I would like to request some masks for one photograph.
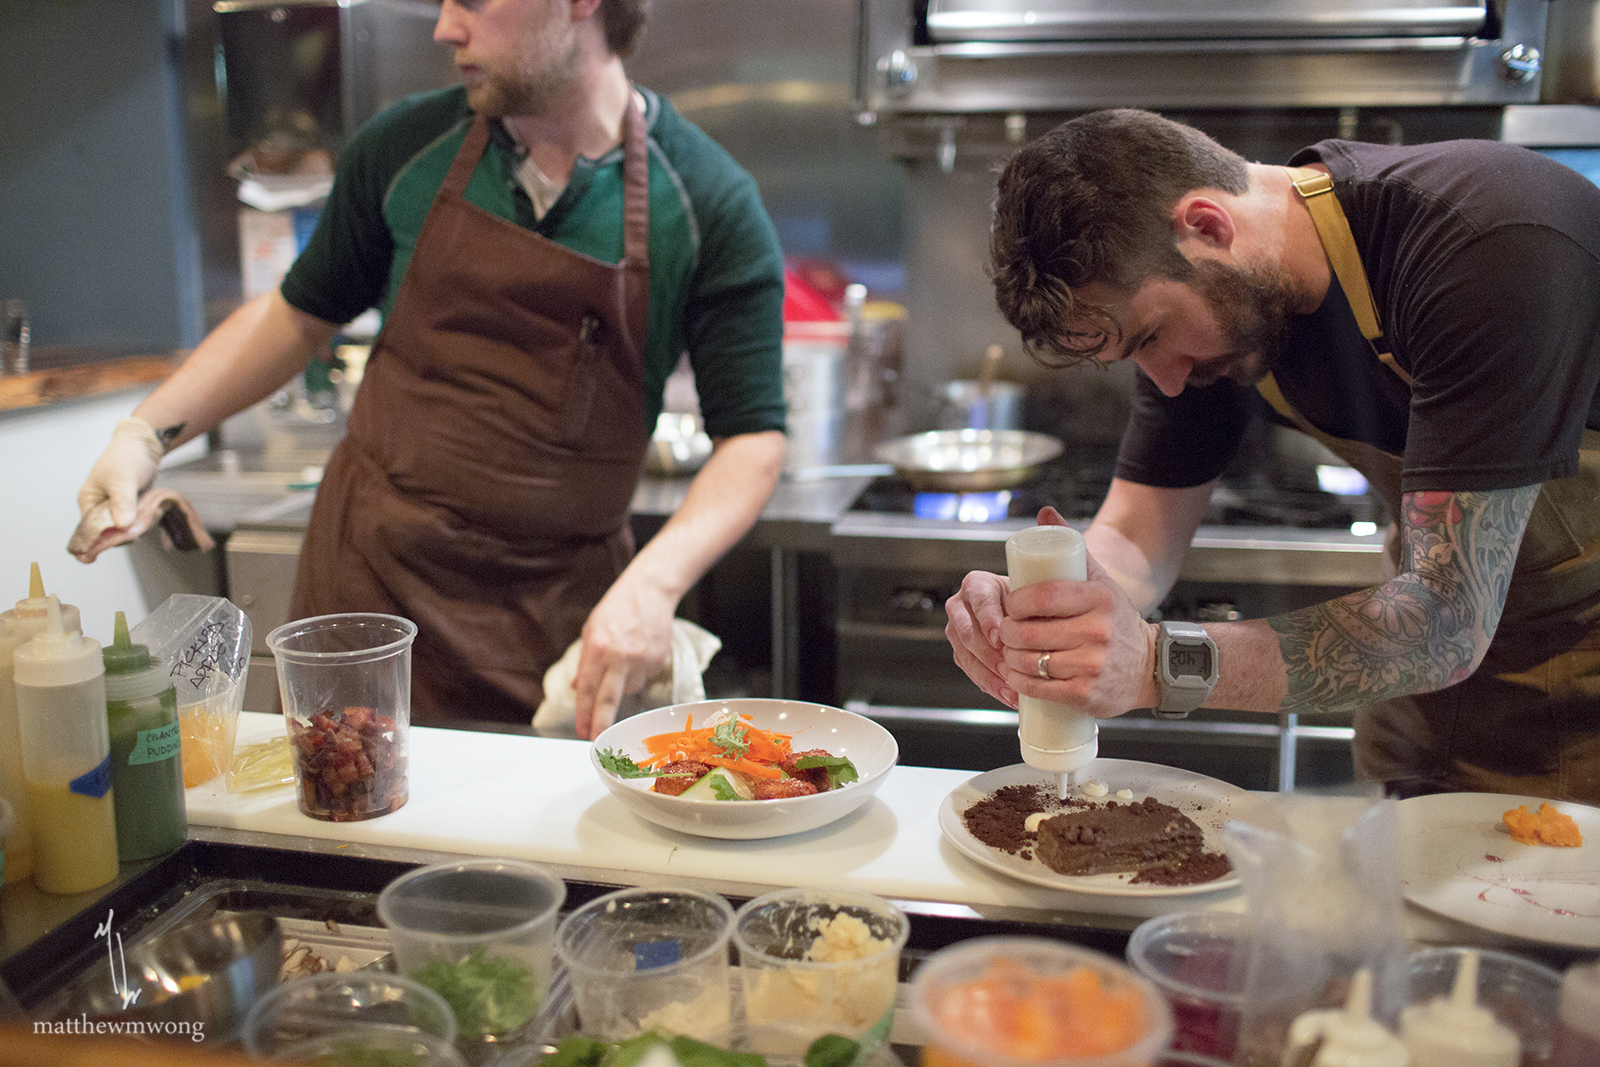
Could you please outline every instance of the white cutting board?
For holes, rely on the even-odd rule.
[[[712,840],[666,830],[636,816],[608,793],[590,763],[587,742],[418,727],[411,730],[410,800],[400,811],[362,822],[326,823],[300,814],[292,787],[238,795],[224,793],[220,779],[187,791],[188,817],[192,824],[376,845],[516,858],[594,872],[617,872],[617,881],[630,883],[686,877],[726,884],[730,892],[779,886],[840,886],[899,899],[964,904],[976,908],[1013,907],[1138,916],[1159,914],[1179,906],[1162,898],[1118,898],[1033,886],[975,864],[941,837],[938,807],[971,772],[897,765],[869,803],[835,823],[803,834],[761,841]],[[241,718],[239,744],[265,739],[284,730],[279,717],[246,712]],[[1240,907],[1238,891],[1220,891],[1181,905]]]

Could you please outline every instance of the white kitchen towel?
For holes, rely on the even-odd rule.
[[[721,646],[720,639],[696,624],[682,619],[674,619],[671,644],[671,664],[639,692],[624,697],[618,709],[617,720],[644,710],[668,705],[693,702],[705,699],[703,672]],[[543,679],[544,697],[532,720],[534,731],[541,736],[575,738],[575,696],[573,685],[582,644],[581,639],[572,643],[559,660],[548,669]]]

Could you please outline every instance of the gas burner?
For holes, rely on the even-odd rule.
[[[912,513],[919,518],[973,522],[985,522],[998,521],[1006,517],[1013,494],[1009,489],[985,492],[917,492],[914,497]]]
[[[1115,457],[1089,457],[1067,454],[1044,465],[1035,479],[1011,489],[979,493],[940,493],[920,492],[906,479],[892,476],[879,478],[868,484],[852,506],[857,511],[912,515],[916,517],[979,523],[1033,517],[1046,505],[1055,506],[1068,519],[1086,520],[1093,515],[1109,486]]]
[[[1092,518],[1108,490],[1114,468],[1114,454],[1069,452],[1045,465],[1033,480],[1007,490],[979,493],[921,493],[906,479],[893,476],[876,478],[862,492],[851,507],[853,511],[910,515],[916,518],[981,523],[1034,518],[1044,506],[1053,506],[1069,520],[1086,521]],[[1278,526],[1305,529],[1347,529],[1355,521],[1376,519],[1374,497],[1344,496],[1300,486],[1284,487],[1258,479],[1239,486],[1226,481],[1214,494],[1203,520],[1208,525],[1255,527]]]

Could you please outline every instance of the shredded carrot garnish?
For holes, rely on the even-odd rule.
[[[693,760],[712,766],[719,766],[753,777],[775,780],[785,775],[777,765],[790,754],[790,735],[763,730],[753,725],[748,716],[739,716],[738,722],[742,729],[741,741],[746,747],[742,753],[718,744],[717,727],[694,728],[691,714],[683,730],[654,735],[643,740],[650,755],[639,761],[640,766],[655,768],[670,762]]]

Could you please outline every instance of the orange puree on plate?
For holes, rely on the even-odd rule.
[[[1514,840],[1527,844],[1542,844],[1564,847],[1582,846],[1582,836],[1577,824],[1570,816],[1560,812],[1548,802],[1541,802],[1538,813],[1529,813],[1526,804],[1504,813],[1503,820]]]
[[[1017,962],[997,958],[981,978],[951,986],[943,992],[935,1010],[947,1032],[964,1035],[971,1044],[1021,1060],[1041,1063],[1067,1057],[1103,1056],[1130,1047],[1143,1038],[1149,1026],[1139,992],[1129,985],[1105,982],[1094,970],[1082,966],[1062,975],[1044,976]],[[931,1045],[922,1051],[921,1067],[980,1067]]]

